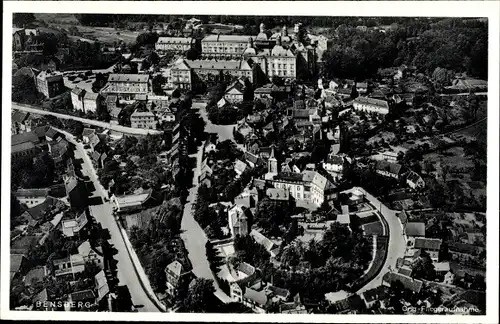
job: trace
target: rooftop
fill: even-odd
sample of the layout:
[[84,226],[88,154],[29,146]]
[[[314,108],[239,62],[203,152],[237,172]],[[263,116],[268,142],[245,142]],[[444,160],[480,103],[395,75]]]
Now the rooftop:
[[402,283],[405,288],[413,291],[417,293],[420,292],[421,289],[423,285],[423,282],[417,279],[414,279],[408,276],[399,273],[389,272],[383,276],[383,280],[391,284],[394,282],[398,281]]
[[130,82],[145,83],[149,81],[149,75],[145,74],[110,74],[109,78],[108,79],[109,82]]
[[372,98],[366,97],[357,97],[354,101],[354,103],[377,106],[385,109],[389,109],[389,105],[387,101],[379,99]]
[[415,246],[414,244],[415,249],[424,249],[439,250],[441,245],[442,241],[441,239],[427,238],[416,238],[415,241]]
[[421,237],[425,237],[425,223],[421,222],[408,222],[406,225],[406,235],[408,236]]

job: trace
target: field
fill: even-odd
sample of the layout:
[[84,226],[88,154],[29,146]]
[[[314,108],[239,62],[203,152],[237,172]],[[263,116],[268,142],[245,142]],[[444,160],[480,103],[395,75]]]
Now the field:
[[35,13],[35,18],[38,20],[44,21],[47,23],[56,24],[60,23],[61,24],[79,24],[78,20],[75,18],[74,14],[64,13]]

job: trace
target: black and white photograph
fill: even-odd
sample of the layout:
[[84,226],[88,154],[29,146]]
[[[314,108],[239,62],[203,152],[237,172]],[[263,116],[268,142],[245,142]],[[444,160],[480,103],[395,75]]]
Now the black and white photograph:
[[[487,323],[486,315],[498,315],[498,308],[486,302],[498,296],[498,267],[498,224],[498,160],[492,165],[491,155],[498,155],[498,41],[492,58],[492,31],[498,37],[498,16],[442,14],[418,15],[339,14],[326,6],[323,14],[310,15],[304,2],[304,14],[280,14],[280,6],[290,6],[284,1],[262,9],[266,14],[227,14],[223,5],[204,14],[187,5],[177,13],[173,5],[135,5],[127,12],[96,4],[86,13],[84,1],[78,2],[81,10],[59,12],[56,6],[31,11],[24,0],[22,10],[4,13],[4,68],[2,192],[2,315],[45,311],[74,315],[75,320],[96,312],[130,313],[163,314],[162,321],[181,313],[225,314],[211,319],[230,320],[235,314],[288,315],[293,319],[297,315],[370,315],[371,322],[384,315],[408,315],[398,321],[414,321],[412,315],[453,316],[453,322],[468,321]],[[120,318],[132,320],[132,314]]]

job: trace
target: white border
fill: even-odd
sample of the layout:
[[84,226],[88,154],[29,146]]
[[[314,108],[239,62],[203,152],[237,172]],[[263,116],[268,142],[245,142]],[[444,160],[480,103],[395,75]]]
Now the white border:
[[[498,205],[499,128],[499,24],[500,2],[496,1],[354,1],[314,2],[303,1],[285,2],[257,1],[240,2],[184,1],[167,2],[140,1],[9,1],[4,3],[3,22],[3,71],[2,144],[2,153],[1,248],[1,286],[0,318],[5,319],[69,320],[152,321],[198,321],[229,322],[236,321],[275,322],[341,322],[364,323],[498,323]],[[433,17],[447,16],[468,17],[485,17],[489,18],[488,143],[488,158],[487,213],[488,217],[487,238],[487,315],[483,316],[434,315],[404,316],[362,315],[293,315],[271,314],[262,315],[236,314],[209,314],[143,313],[90,313],[9,311],[8,307],[9,301],[9,275],[10,171],[10,124],[11,120],[10,107],[11,72],[12,12],[80,13],[189,14],[265,15],[372,16],[410,16]]]

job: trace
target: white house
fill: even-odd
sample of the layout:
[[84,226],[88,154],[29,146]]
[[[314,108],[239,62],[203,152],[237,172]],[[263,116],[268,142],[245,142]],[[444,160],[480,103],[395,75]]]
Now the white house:
[[231,85],[229,86],[224,95],[224,97],[228,102],[235,103],[241,102],[245,99],[244,98],[245,85],[243,80],[239,79]]
[[410,188],[415,190],[424,188],[425,186],[425,182],[420,175],[413,171],[409,171],[406,177],[406,182],[407,184]]
[[364,97],[357,97],[353,102],[353,109],[360,111],[372,112],[385,115],[389,113],[390,109],[389,104],[386,100]]
[[45,188],[41,189],[20,189],[16,191],[15,195],[21,204],[26,204],[28,208],[32,208],[33,207],[41,204],[46,201],[47,198],[49,193],[49,189]]

